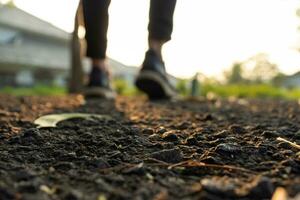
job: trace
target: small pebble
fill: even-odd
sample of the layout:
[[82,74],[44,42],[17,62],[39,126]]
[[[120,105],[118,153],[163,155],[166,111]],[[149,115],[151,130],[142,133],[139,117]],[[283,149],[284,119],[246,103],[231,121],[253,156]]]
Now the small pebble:
[[246,129],[239,125],[234,125],[236,124],[232,125],[229,127],[230,132],[232,132],[234,134],[241,134],[246,133]]
[[151,135],[154,134],[154,130],[149,128],[145,128],[147,129],[143,129],[143,134]]
[[169,163],[177,163],[182,161],[183,160],[183,156],[181,150],[176,148],[172,149],[170,149],[158,151],[151,154],[151,157],[156,159],[159,160]]
[[167,131],[169,132],[165,132],[162,136],[163,139],[167,141],[178,141],[179,140],[178,136],[173,132],[175,131]]
[[197,145],[198,143],[197,139],[196,138],[191,136],[192,137],[187,138],[186,140],[186,144],[191,145]]
[[231,154],[236,154],[240,152],[241,152],[241,147],[239,145],[232,143],[222,143],[217,146],[215,151],[220,154],[226,155]]
[[267,130],[263,132],[262,135],[263,136],[267,138],[278,137],[280,134],[276,131]]
[[272,195],[275,189],[274,185],[271,180],[270,178],[264,177],[258,177],[251,183],[250,184],[249,196],[255,197],[257,199],[269,199]]

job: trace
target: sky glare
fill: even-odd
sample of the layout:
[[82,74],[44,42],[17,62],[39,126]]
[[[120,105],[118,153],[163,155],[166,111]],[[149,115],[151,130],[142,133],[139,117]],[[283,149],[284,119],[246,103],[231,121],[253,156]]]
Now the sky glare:
[[[300,6],[299,0],[187,0],[178,0],[174,21],[174,30],[172,40],[165,46],[164,57],[168,71],[172,74],[181,77],[189,77],[198,72],[211,76],[220,76],[224,70],[230,67],[233,62],[246,59],[261,52],[269,54],[271,60],[277,64],[281,71],[290,74],[300,70],[300,53],[296,50],[300,45],[299,39],[300,33],[296,30],[300,23],[300,19],[296,15],[296,11]],[[110,23],[108,37],[108,56],[128,65],[139,66],[142,62],[147,45],[147,31],[149,0],[113,0],[110,7]],[[17,6],[69,32],[72,31],[77,0],[14,0]]]

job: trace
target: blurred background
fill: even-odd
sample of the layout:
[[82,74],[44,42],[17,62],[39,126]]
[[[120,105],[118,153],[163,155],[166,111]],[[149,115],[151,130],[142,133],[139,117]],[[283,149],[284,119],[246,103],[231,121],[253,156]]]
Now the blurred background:
[[[178,1],[175,13],[173,39],[165,46],[163,55],[172,81],[183,96],[191,96],[250,97],[300,99],[300,0],[201,0],[190,0],[188,1]],[[66,94],[70,76],[72,44],[71,46],[75,15],[78,4],[78,0],[0,0],[0,93],[19,95],[61,95]],[[108,37],[108,54],[114,78],[114,86],[120,94],[127,95],[139,94],[133,86],[133,80],[142,61],[147,47],[147,31],[149,0],[113,0],[110,7],[110,23]],[[84,71],[88,72],[89,60],[82,59]],[[84,38],[84,27],[79,27],[78,38]]]

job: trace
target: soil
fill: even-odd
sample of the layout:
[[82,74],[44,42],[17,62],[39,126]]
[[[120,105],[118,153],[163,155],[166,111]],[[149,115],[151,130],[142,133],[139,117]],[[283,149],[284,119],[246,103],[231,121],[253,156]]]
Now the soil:
[[[230,199],[270,199],[276,187],[284,187],[293,199],[300,193],[300,157],[299,150],[284,142],[275,139],[279,137],[300,144],[300,107],[298,102],[278,100],[208,99],[193,99],[174,102],[164,101],[150,102],[141,97],[119,97],[114,101],[94,99],[85,102],[81,96],[49,97],[15,97],[2,95],[0,101],[0,200],[18,199],[37,200],[43,199],[50,200],[63,199],[67,200],[88,199],[102,200],[109,199],[149,199],[154,200],[177,199],[203,199],[207,200]],[[50,113],[65,113],[75,112],[105,114],[112,118],[97,119],[74,119],[61,122],[54,128],[38,128],[32,123],[37,117]]]

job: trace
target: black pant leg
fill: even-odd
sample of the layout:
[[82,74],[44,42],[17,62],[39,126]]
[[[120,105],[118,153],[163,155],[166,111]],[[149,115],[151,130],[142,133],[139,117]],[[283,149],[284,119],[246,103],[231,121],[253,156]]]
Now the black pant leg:
[[171,39],[171,35],[173,30],[173,16],[176,4],[176,0],[151,0],[150,7],[149,19],[150,19],[148,28],[149,34],[149,39],[153,39],[158,40],[167,41]]
[[109,18],[108,14],[108,10],[111,0],[83,0],[83,9],[85,26],[86,32],[87,50],[86,55],[91,58],[95,58],[102,59],[106,57],[107,41],[108,20]]

